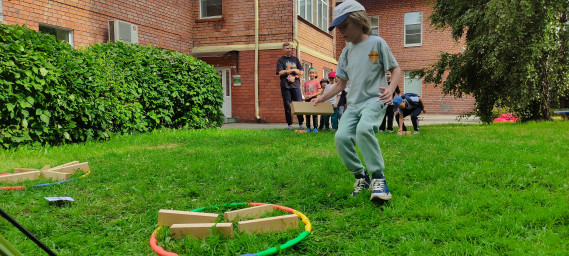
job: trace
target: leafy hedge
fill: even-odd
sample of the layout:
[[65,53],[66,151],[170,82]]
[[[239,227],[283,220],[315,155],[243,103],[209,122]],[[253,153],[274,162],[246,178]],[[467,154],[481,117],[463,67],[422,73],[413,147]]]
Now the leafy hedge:
[[84,49],[76,50],[68,44],[50,36],[19,26],[0,25],[0,147],[7,148],[23,144],[55,144],[67,142],[78,142],[94,139],[107,139],[111,133],[127,133],[146,132],[159,128],[181,128],[196,129],[220,126],[223,121],[222,105],[223,95],[220,79],[213,67],[188,55],[155,47],[120,43],[112,44],[96,44]]

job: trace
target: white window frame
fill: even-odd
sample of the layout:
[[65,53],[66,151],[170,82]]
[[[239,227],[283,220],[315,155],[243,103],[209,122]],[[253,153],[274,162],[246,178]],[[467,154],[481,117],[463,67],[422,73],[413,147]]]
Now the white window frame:
[[297,0],[297,15],[314,25],[320,29],[326,32],[329,24],[329,0]]
[[[404,72],[404,93],[415,93],[420,96],[422,97],[422,92],[423,82],[421,77],[416,77],[414,78],[410,77],[410,72],[412,72],[412,70],[410,70]],[[413,80],[415,80],[419,82],[420,84],[418,93],[417,91],[409,90],[410,88],[408,87],[412,81]]]
[[328,20],[329,14],[328,2],[325,0],[317,0],[318,11],[317,18],[318,23],[317,26],[322,30],[326,32],[329,24]]
[[[409,12],[404,14],[404,47],[411,47],[422,46],[423,25],[423,21],[422,23],[423,17],[423,13],[421,12]],[[407,41],[407,25],[420,25],[420,42],[418,43],[408,44]],[[417,23],[406,23],[405,19],[405,15],[409,14],[413,14],[415,13],[419,13],[421,18],[421,21]]]
[[[370,18],[370,25],[371,23],[370,32],[373,35],[379,36],[379,16],[377,15],[373,16],[369,16]],[[373,22],[375,19],[377,22],[376,26],[375,24],[374,26]],[[373,32],[374,28],[377,32],[375,35]]]
[[[221,18],[222,16],[223,15],[208,16],[204,16],[204,14],[202,10],[202,5],[206,2],[210,0],[199,0],[199,7],[200,19],[206,19]],[[223,8],[223,3],[222,5],[222,10]]]
[[[311,23],[313,23],[313,17],[312,12],[313,14],[313,9],[312,4],[313,0],[298,0],[298,16],[300,16],[304,19]],[[304,11],[301,11],[301,8],[304,7]]]
[[[312,64],[308,62],[304,61],[302,62],[302,66],[304,70],[303,77],[302,75],[303,82],[306,81],[310,80],[308,73],[308,71],[312,66]],[[302,87],[302,84],[301,85]]]
[[[38,31],[39,29],[41,33],[41,28],[43,27],[56,30],[58,32],[60,32],[65,33],[66,39],[58,37],[58,35],[53,35],[57,38],[68,43],[73,47],[74,45],[74,41],[73,30],[65,28],[55,26],[44,24],[39,24]],[[52,35],[54,34],[49,33]]]
[[[332,70],[327,68],[323,68],[323,72],[322,79],[326,78],[327,79],[328,79],[328,75],[331,71],[332,73]],[[333,81],[330,81],[330,83],[333,83]]]

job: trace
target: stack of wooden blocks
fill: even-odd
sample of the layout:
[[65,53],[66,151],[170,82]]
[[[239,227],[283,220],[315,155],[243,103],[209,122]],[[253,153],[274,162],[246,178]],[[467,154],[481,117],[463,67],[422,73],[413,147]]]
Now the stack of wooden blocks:
[[89,167],[88,162],[81,163],[78,161],[74,161],[68,163],[51,168],[47,165],[41,168],[41,171],[37,169],[29,168],[15,168],[13,173],[5,174],[0,176],[0,182],[16,182],[26,180],[37,180],[40,176],[47,179],[50,178],[56,181],[70,180],[70,175],[75,173],[76,171],[81,170],[84,172],[89,172]]
[[238,232],[260,233],[286,231],[286,230],[298,228],[299,223],[297,215],[291,214],[282,216],[263,218],[258,218],[273,211],[273,205],[268,204],[266,205],[258,206],[226,212],[224,214],[225,222],[221,223],[215,223],[218,218],[218,214],[196,212],[169,210],[160,210],[158,214],[158,226],[169,226],[174,238],[180,238],[187,235],[200,239],[202,239],[213,232],[214,230],[229,238],[234,236],[232,221],[246,219],[255,218],[252,220],[238,221]]

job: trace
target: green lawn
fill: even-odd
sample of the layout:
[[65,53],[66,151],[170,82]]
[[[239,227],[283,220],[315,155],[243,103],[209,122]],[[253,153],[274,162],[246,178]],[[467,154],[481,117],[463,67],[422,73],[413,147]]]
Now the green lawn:
[[[110,141],[42,148],[29,148],[0,152],[0,173],[5,173],[16,167],[40,168],[47,164],[54,166],[75,160],[88,161],[92,170],[91,175],[66,184],[18,191],[0,191],[0,208],[13,216],[59,255],[155,255],[147,243],[156,226],[158,209],[192,210],[199,207],[236,202],[260,202],[284,205],[305,213],[312,223],[313,230],[306,240],[283,252],[287,255],[568,255],[569,248],[569,122],[541,123],[487,125],[446,125],[424,126],[420,135],[399,136],[392,134],[377,134],[386,162],[386,177],[394,198],[383,206],[369,202],[369,190],[355,198],[350,197],[354,179],[344,167],[336,152],[332,133],[298,134],[285,130],[247,130],[159,131],[149,134],[113,137]],[[254,235],[238,234],[232,240],[214,235],[203,241],[186,238],[182,240],[170,239],[167,228],[158,234],[158,242],[167,250],[186,255],[234,255],[258,252],[293,238],[303,230],[301,229],[279,234]],[[40,249],[5,220],[0,219],[0,234],[9,240],[25,255],[44,255]],[[75,202],[62,206],[49,205],[45,196],[71,196]],[[41,181],[31,181],[17,184],[29,186]],[[209,212],[223,213],[227,206]]]

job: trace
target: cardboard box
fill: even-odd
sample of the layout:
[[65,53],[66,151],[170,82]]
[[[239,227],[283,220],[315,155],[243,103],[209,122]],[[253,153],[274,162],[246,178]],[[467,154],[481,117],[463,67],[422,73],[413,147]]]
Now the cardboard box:
[[333,106],[329,102],[325,102],[319,103],[315,106],[312,102],[292,102],[291,105],[291,110],[293,115],[330,115],[334,113]]

